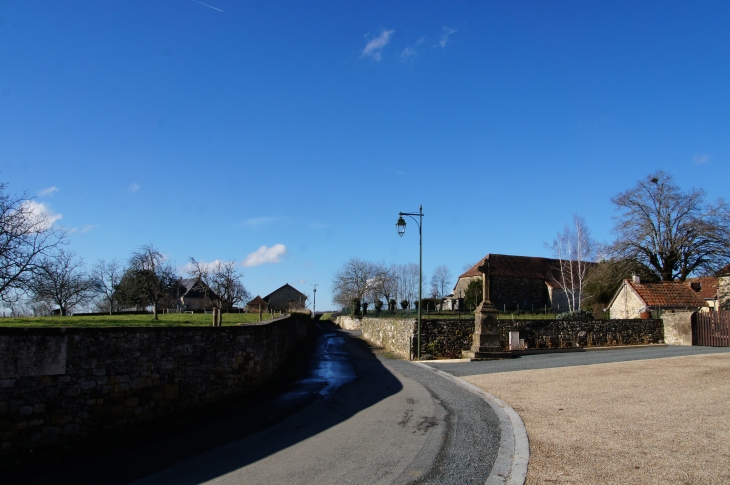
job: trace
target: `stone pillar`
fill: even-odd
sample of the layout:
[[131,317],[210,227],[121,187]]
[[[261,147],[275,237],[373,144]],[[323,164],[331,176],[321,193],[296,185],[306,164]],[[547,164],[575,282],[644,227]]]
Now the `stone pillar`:
[[489,300],[485,300],[478,306],[475,316],[475,331],[473,335],[472,352],[497,352],[502,351],[498,326],[498,311]]
[[488,273],[489,271],[489,262],[486,258],[483,263],[478,269],[483,272],[483,299],[481,304],[477,308],[475,314],[475,330],[473,336],[471,351],[463,351],[462,354],[465,358],[477,359],[492,358],[500,358],[507,357],[508,352],[503,352],[500,339],[498,324],[498,311],[490,301],[490,293]]

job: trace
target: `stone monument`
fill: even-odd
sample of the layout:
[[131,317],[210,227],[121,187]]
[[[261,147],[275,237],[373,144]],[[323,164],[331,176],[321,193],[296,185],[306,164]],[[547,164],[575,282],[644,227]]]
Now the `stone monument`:
[[483,284],[483,298],[475,313],[475,330],[473,336],[472,347],[470,351],[463,351],[462,356],[466,358],[475,359],[500,358],[511,357],[511,353],[503,351],[501,345],[498,324],[498,311],[494,306],[490,300],[489,261],[487,257],[477,269],[482,272]]

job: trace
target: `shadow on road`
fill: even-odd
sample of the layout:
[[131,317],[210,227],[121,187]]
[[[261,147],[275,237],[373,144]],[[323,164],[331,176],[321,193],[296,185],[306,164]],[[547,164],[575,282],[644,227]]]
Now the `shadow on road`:
[[[352,338],[325,322],[318,322],[316,336],[292,363],[287,378],[268,386],[253,396],[237,397],[215,404],[153,422],[71,444],[3,458],[0,462],[0,472],[3,484],[18,483],[69,483],[82,484],[86,483],[123,484],[166,470],[177,463],[211,451],[226,450],[214,468],[208,467],[186,481],[177,483],[200,483],[245,466],[304,440],[344,421],[361,411],[400,391],[403,385],[378,360],[366,341]],[[238,441],[276,425],[314,405],[328,411],[294,430],[281,432],[261,443],[236,445]]]

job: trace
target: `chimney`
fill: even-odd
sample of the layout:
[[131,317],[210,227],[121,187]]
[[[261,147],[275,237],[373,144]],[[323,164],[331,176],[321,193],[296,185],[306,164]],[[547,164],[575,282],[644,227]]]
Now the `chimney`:
[[632,280],[634,284],[641,284],[639,275],[634,274],[632,277]]

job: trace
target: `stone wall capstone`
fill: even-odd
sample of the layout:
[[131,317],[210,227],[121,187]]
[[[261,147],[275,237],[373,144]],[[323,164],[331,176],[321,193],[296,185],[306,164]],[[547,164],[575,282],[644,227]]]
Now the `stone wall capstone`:
[[3,354],[0,369],[0,452],[5,453],[48,445],[113,429],[191,408],[236,394],[252,392],[270,379],[274,372],[306,337],[312,326],[312,320],[300,314],[285,318],[253,325],[225,327],[151,327],[61,328],[0,328],[0,348]]

